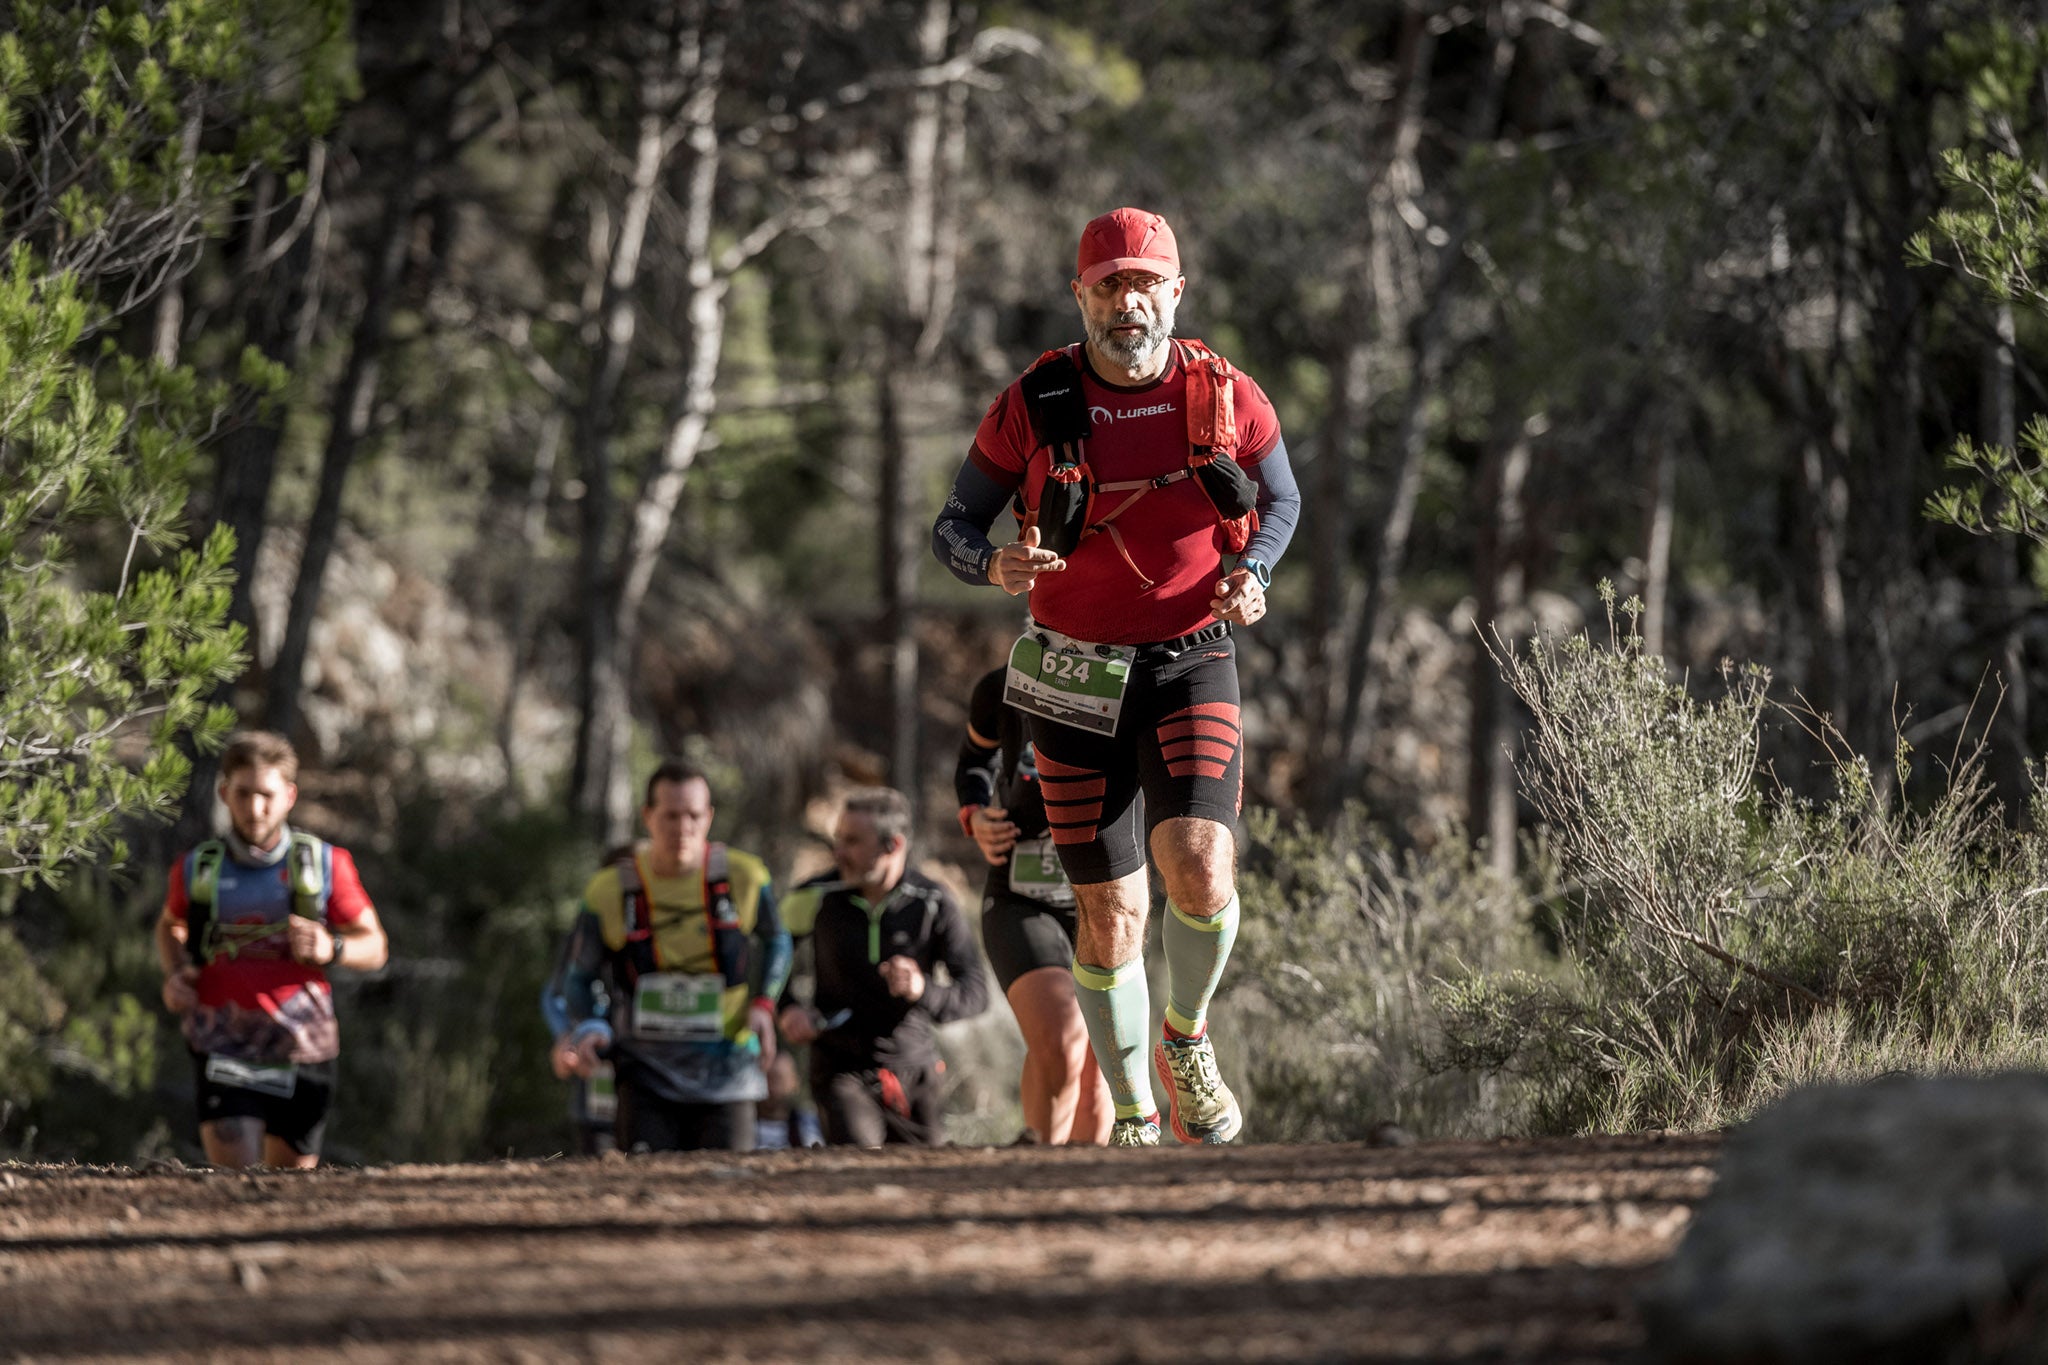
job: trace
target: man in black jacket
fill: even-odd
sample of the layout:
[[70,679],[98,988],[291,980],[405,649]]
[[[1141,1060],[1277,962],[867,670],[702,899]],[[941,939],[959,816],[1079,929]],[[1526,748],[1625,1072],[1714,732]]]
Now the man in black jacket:
[[811,1046],[811,1081],[828,1143],[879,1146],[888,1141],[938,1146],[943,1140],[941,1072],[934,1026],[980,1014],[988,1005],[987,979],[965,918],[951,896],[933,881],[908,869],[910,808],[903,794],[887,788],[869,788],[853,792],[842,809],[834,839],[835,872],[806,883],[791,894],[783,915],[793,935],[809,934],[814,950],[815,993],[811,1007],[791,1004],[781,1012],[781,1031],[789,1043]]

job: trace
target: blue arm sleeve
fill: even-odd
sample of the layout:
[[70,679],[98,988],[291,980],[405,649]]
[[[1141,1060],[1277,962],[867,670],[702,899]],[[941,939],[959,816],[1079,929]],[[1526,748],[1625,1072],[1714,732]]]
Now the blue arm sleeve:
[[580,912],[558,951],[555,968],[543,988],[540,1005],[552,1037],[559,1038],[573,1030],[598,1030],[609,1040],[611,1030],[608,1023],[598,1016],[594,987],[603,963],[603,943],[596,916],[587,909]]
[[1301,498],[1287,455],[1284,439],[1280,439],[1262,461],[1247,470],[1258,487],[1259,495],[1257,506],[1260,525],[1241,556],[1258,560],[1275,570],[1290,542],[1300,516]]
[[987,535],[1013,493],[974,465],[971,459],[964,461],[933,529],[933,546],[936,557],[958,578],[970,584],[986,585],[988,566],[996,548]]
[[761,967],[758,979],[752,983],[754,998],[779,999],[787,982],[793,957],[792,939],[781,919],[772,885],[763,885],[759,894],[755,932],[755,951]]

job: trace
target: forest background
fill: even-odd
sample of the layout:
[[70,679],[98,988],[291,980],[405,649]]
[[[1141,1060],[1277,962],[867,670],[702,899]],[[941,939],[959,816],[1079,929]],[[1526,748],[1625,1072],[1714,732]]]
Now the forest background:
[[[2048,8],[1954,1],[1631,0],[1098,5],[947,0],[440,0],[414,5],[287,0],[0,4],[0,342],[0,761],[0,1152],[101,1160],[191,1152],[189,1067],[158,999],[148,935],[170,858],[209,829],[217,739],[234,722],[286,730],[303,752],[301,824],[354,848],[393,937],[393,966],[342,991],[347,1055],[333,1150],[344,1159],[442,1159],[561,1149],[563,1113],[535,1003],[553,939],[602,845],[632,828],[635,772],[679,752],[713,772],[723,837],[789,875],[820,865],[831,793],[855,781],[901,785],[924,813],[920,851],[973,898],[975,857],[951,819],[950,773],[971,680],[1002,656],[1019,604],[954,582],[928,552],[930,522],[986,404],[1035,354],[1077,333],[1067,286],[1079,224],[1122,202],[1169,216],[1190,278],[1179,321],[1258,378],[1280,411],[1306,507],[1265,622],[1245,633],[1248,906],[1232,996],[1257,1137],[1355,1137],[1385,1118],[1431,1133],[1717,1123],[1810,1074],[2026,1059],[2040,1029],[2029,780],[2048,725],[2028,686],[2047,641],[2025,422],[2047,406],[2035,218],[2048,122]],[[1006,1139],[1016,1052],[1001,1010],[954,1041],[959,1133]]]

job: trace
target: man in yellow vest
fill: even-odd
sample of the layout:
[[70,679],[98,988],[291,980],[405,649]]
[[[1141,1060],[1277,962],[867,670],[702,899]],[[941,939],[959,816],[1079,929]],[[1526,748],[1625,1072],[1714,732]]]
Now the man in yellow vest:
[[[751,1150],[755,1144],[757,1104],[768,1095],[766,1074],[774,1059],[774,1005],[788,973],[791,941],[780,920],[769,874],[759,858],[709,841],[715,811],[708,780],[692,765],[671,759],[657,767],[647,780],[641,818],[648,837],[592,877],[542,1004],[556,1038],[551,1057],[557,1077],[589,1077],[608,1059],[616,1071],[618,1144],[627,1151]],[[594,1003],[601,983],[610,1006],[601,1014]]]

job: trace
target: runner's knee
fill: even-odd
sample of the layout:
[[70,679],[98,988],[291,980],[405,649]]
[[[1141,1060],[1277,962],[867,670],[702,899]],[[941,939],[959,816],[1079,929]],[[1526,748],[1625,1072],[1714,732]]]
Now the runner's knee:
[[265,1148],[265,1131],[261,1120],[245,1115],[203,1122],[201,1129],[202,1142],[208,1161],[213,1165],[237,1169],[255,1166],[262,1162]]
[[1193,917],[1206,918],[1221,911],[1234,893],[1235,871],[1235,844],[1231,830],[1215,821],[1189,818],[1164,821],[1152,832],[1152,852],[1160,870],[1162,885],[1171,903]]

